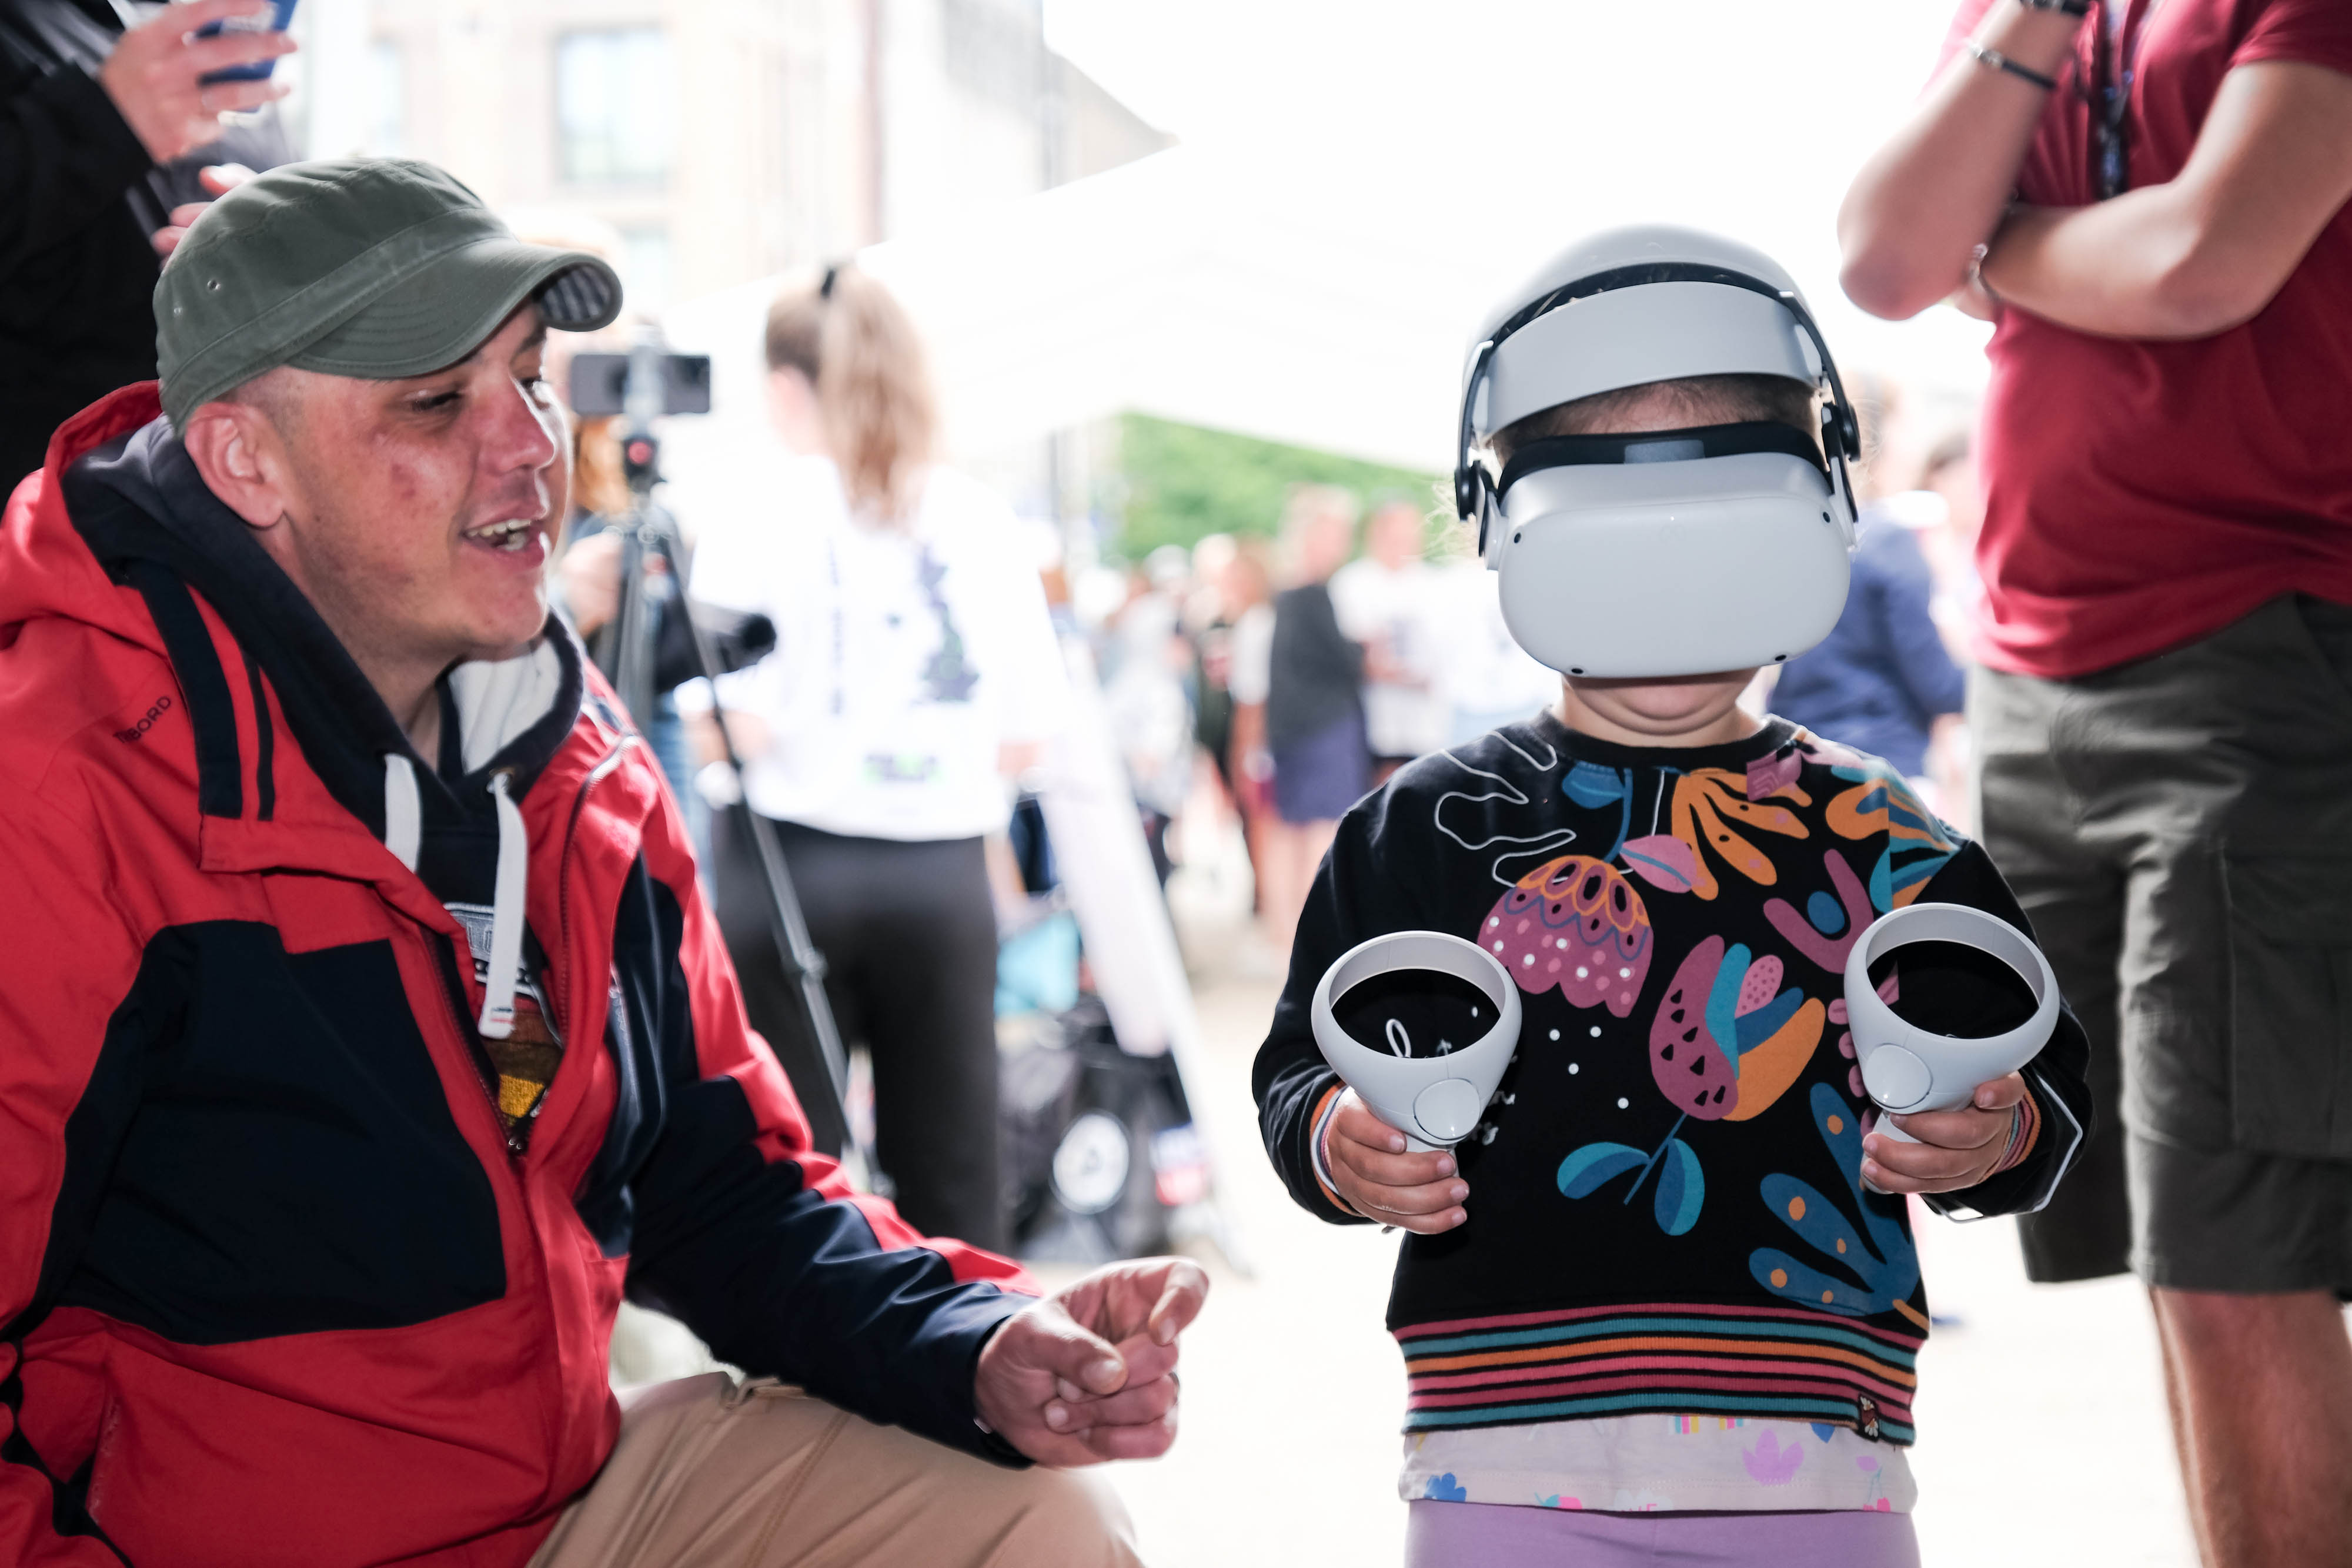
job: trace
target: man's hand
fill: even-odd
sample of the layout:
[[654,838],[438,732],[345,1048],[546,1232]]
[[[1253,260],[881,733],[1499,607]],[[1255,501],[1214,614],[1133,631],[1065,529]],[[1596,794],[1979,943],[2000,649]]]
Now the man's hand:
[[[190,227],[209,205],[208,202],[184,204],[173,208],[167,225],[151,235],[151,243],[159,256],[169,256]],[[241,163],[206,166],[199,172],[199,183],[215,198],[254,178],[254,172]]]
[[218,138],[221,114],[256,109],[285,96],[289,87],[274,80],[226,81],[206,86],[197,78],[215,71],[274,59],[295,51],[294,40],[281,31],[226,32],[207,39],[193,38],[194,31],[217,21],[268,16],[274,7],[256,0],[194,0],[189,4],[173,4],[151,21],[126,31],[98,74],[98,81],[155,162],[167,162]]
[[1972,1187],[1989,1177],[2007,1153],[2016,1109],[2028,1092],[2021,1073],[2015,1072],[1978,1086],[1970,1104],[1956,1110],[1887,1116],[1888,1120],[1919,1142],[1911,1145],[1874,1133],[1864,1137],[1862,1176],[1874,1188],[1891,1194],[1948,1192]]
[[1375,1116],[1351,1089],[1345,1091],[1326,1134],[1326,1158],[1334,1186],[1350,1206],[1364,1217],[1421,1234],[1440,1234],[1466,1221],[1467,1186],[1457,1177],[1454,1157],[1445,1151],[1406,1153],[1406,1137]]
[[1110,1459],[1155,1458],[1168,1450],[1177,1430],[1177,1337],[1200,1312],[1209,1286],[1204,1270],[1188,1260],[1161,1257],[1100,1269],[1006,1321],[982,1352],[975,1378],[976,1409],[988,1427],[1038,1463],[1074,1468]]

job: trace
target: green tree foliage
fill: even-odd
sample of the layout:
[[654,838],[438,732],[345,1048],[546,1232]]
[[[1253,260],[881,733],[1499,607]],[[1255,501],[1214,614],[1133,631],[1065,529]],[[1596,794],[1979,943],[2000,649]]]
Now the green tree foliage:
[[1207,428],[1129,413],[1121,418],[1120,468],[1124,500],[1115,548],[1132,560],[1166,543],[1189,547],[1210,533],[1274,535],[1290,488],[1298,484],[1333,485],[1352,491],[1366,507],[1399,495],[1427,509],[1436,507],[1435,476]]

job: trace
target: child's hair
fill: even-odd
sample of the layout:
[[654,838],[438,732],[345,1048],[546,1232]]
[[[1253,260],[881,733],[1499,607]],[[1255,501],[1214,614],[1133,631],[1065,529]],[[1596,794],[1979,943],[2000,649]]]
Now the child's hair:
[[799,370],[814,388],[824,429],[852,508],[895,520],[904,516],[912,503],[914,474],[931,457],[937,423],[935,398],[919,335],[905,310],[882,285],[851,266],[831,269],[823,284],[782,295],[770,308],[765,331],[765,357],[770,370]]
[[1654,382],[1603,392],[1538,411],[1496,432],[1488,443],[1497,461],[1506,463],[1519,447],[1540,438],[1598,434],[1629,408],[1664,401],[1681,429],[1717,423],[1775,421],[1802,431],[1819,444],[1815,391],[1796,381],[1780,376],[1753,373],[1727,373]]

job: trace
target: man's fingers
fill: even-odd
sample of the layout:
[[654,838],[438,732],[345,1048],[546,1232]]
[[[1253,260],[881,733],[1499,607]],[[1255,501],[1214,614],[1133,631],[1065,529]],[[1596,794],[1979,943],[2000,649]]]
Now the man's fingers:
[[[198,173],[200,184],[215,197],[222,195],[256,177],[254,170],[238,162],[205,166]],[[202,210],[199,204],[195,210]]]
[[[1171,1347],[1179,1333],[1197,1317],[1205,1302],[1210,1282],[1204,1270],[1189,1260],[1176,1260],[1169,1265],[1162,1291],[1146,1321],[1146,1334],[1155,1344]],[[1130,1379],[1139,1375],[1130,1364]]]
[[1130,1385],[1102,1399],[1076,1401],[1058,1400],[1047,1403],[1043,1416],[1046,1425],[1056,1432],[1070,1433],[1103,1427],[1150,1425],[1163,1418],[1178,1403],[1178,1385],[1173,1378],[1164,1377]]
[[1114,1393],[1127,1381],[1126,1363],[1111,1343],[1080,1325],[1055,1303],[1045,1311],[1033,1309],[1008,1323],[1006,1333],[1027,1320],[1022,1341],[1007,1349],[1021,1352],[1020,1360],[1097,1396]]
[[1454,1156],[1443,1151],[1396,1155],[1342,1136],[1335,1130],[1327,1148],[1332,1163],[1349,1169],[1366,1181],[1379,1186],[1401,1187],[1423,1186],[1455,1176],[1456,1171]]
[[1081,1440],[1084,1448],[1096,1458],[1112,1460],[1156,1458],[1166,1453],[1175,1438],[1179,1418],[1172,1410],[1157,1421],[1141,1426],[1108,1426],[1087,1429]]

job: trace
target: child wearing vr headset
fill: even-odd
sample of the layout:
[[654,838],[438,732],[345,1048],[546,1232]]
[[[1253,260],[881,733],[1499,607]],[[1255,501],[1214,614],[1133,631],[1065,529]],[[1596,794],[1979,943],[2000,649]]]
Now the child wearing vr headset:
[[[1571,247],[1488,315],[1468,359],[1455,487],[1517,642],[1564,677],[1558,707],[1409,766],[1346,815],[1298,925],[1288,981],[1253,1075],[1265,1145],[1297,1201],[1327,1220],[1406,1229],[1387,1317],[1409,1365],[1403,1468],[1411,1563],[1646,1563],[1670,1546],[1681,1563],[1916,1563],[1909,1521],[1916,1356],[1930,1325],[1903,1195],[1959,1217],[2032,1211],[2046,1202],[2091,1126],[2084,1031],[2063,1009],[2039,1056],[1948,1110],[1881,1119],[1865,1089],[1842,983],[1853,946],[1879,917],[1922,901],[1971,906],[2024,931],[2026,920],[1983,851],[1927,812],[1887,765],[1737,704],[1757,669],[1808,649],[1833,626],[1846,595],[1857,428],[1832,361],[1791,278],[1760,252],[1701,233],[1654,226],[1606,233]],[[1318,1050],[1314,1000],[1328,969],[1370,939],[1407,931],[1473,941],[1518,1024],[1508,1068],[1433,1148],[1375,1116]],[[1858,982],[1933,1035],[1991,1035],[2033,1007],[2009,973],[1915,946]],[[1400,1057],[1441,1051],[1442,984],[1416,1003],[1383,976],[1385,1004],[1332,1024]],[[1466,1040],[1495,1016],[1467,989],[1453,1032]]]

